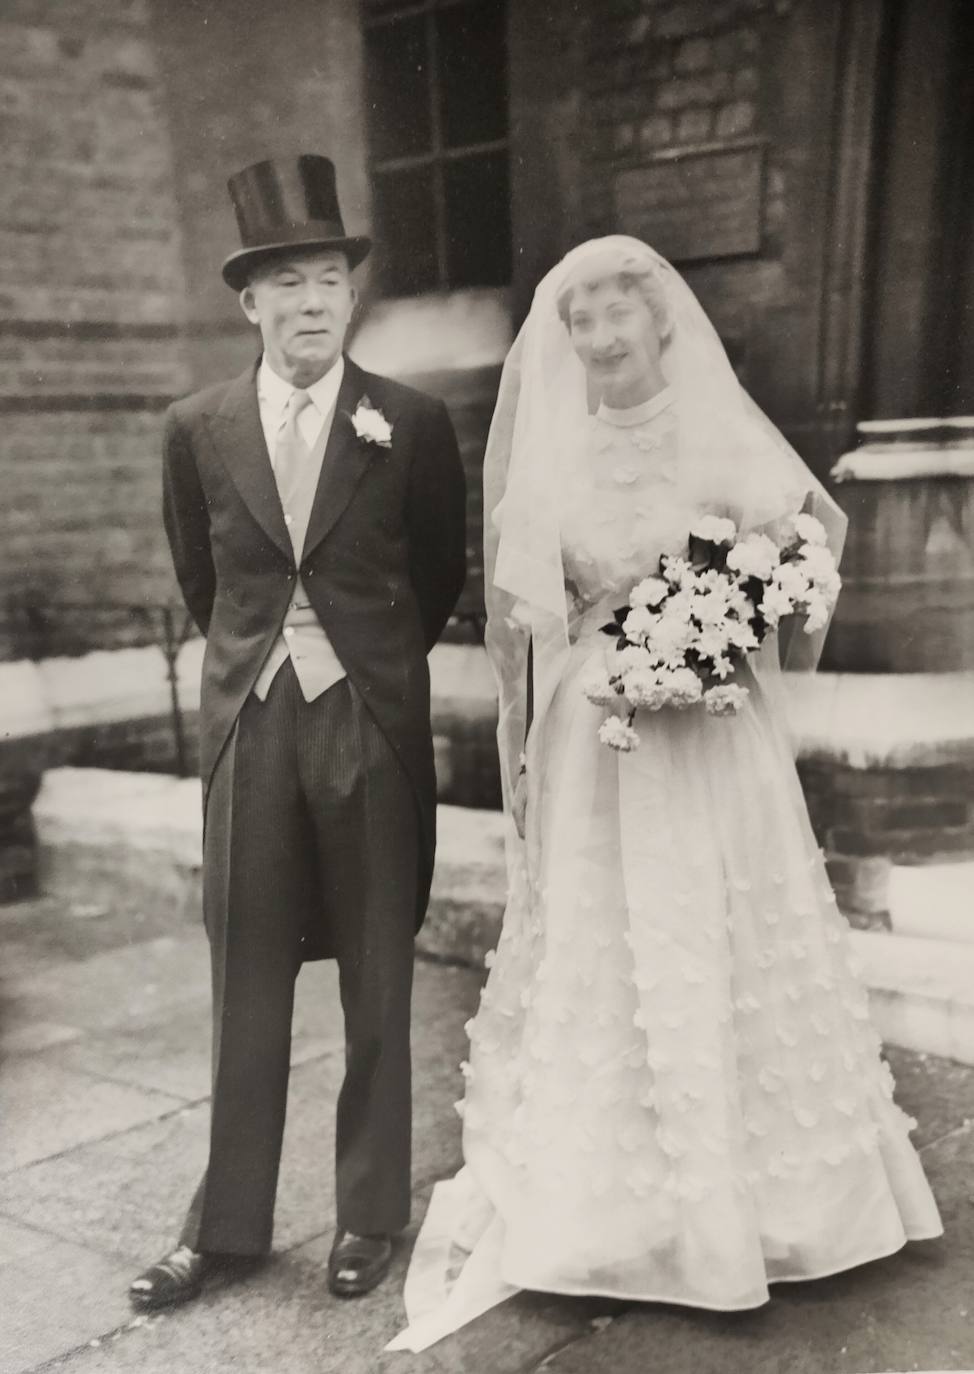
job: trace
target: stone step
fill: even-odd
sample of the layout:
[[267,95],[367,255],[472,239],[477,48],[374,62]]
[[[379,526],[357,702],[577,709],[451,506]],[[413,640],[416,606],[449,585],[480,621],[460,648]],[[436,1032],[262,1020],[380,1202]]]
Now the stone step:
[[894,864],[889,871],[887,895],[890,924],[894,934],[960,942],[974,948],[974,862],[965,860],[952,863],[939,863],[911,866]]
[[[66,768],[48,771],[33,810],[41,852],[41,878],[44,889],[68,899],[84,911],[122,901],[169,906],[175,918],[199,919],[201,830],[199,783],[163,775]],[[974,943],[879,931],[851,931],[853,945],[862,964],[877,1028],[888,1043],[974,1065]],[[441,805],[437,867],[429,915],[420,938],[420,952],[439,959],[480,966],[487,950],[495,946],[506,897],[502,817],[497,813]]]

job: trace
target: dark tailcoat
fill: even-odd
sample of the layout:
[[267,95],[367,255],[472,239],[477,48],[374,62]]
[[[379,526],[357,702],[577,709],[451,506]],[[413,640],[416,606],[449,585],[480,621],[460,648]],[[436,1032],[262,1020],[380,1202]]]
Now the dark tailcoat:
[[[464,480],[453,429],[443,403],[361,369],[348,359],[299,568],[294,557],[261,426],[253,366],[232,382],[219,384],[174,404],[167,418],[164,457],[164,516],[177,575],[188,607],[206,640],[201,693],[201,770],[205,798],[218,761],[282,623],[298,573],[352,685],[400,759],[416,795],[422,840],[416,907],[417,929],[426,908],[433,866],[436,800],[427,658],[459,596],[465,573]],[[389,449],[357,438],[351,417],[364,396],[393,426]],[[324,933],[304,957],[326,957],[333,952]]]

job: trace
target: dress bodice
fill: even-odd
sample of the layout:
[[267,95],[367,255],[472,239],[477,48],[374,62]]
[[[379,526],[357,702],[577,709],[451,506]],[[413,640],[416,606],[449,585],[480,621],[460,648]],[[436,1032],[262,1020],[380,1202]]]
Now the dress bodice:
[[580,444],[560,496],[560,524],[566,584],[578,595],[578,611],[624,598],[637,580],[656,571],[662,553],[684,553],[692,512],[677,485],[677,421],[669,387],[648,402],[627,410],[611,410],[604,406],[590,419],[584,442]]

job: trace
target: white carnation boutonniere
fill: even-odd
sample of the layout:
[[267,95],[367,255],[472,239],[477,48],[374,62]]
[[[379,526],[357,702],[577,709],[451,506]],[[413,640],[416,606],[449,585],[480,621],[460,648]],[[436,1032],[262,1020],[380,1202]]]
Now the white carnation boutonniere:
[[373,405],[367,396],[363,396],[350,418],[357,438],[383,448],[391,448],[393,427],[381,411]]

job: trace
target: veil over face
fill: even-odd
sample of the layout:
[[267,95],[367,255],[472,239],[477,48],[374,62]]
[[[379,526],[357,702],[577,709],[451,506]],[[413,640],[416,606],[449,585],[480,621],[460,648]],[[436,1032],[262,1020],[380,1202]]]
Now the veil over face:
[[[664,303],[669,332],[661,357],[662,372],[674,393],[678,449],[677,482],[691,507],[732,517],[741,532],[770,529],[803,510],[816,516],[826,528],[830,550],[839,560],[847,519],[797,453],[740,385],[713,325],[686,282],[666,260],[638,239],[614,234],[578,245],[538,284],[529,314],[505,361],[484,464],[486,643],[500,695],[498,738],[505,809],[509,811],[522,751],[526,751],[529,777],[543,719],[570,650],[558,498],[589,425],[590,388],[558,306],[569,282],[610,272],[649,275],[657,305]],[[817,665],[827,626],[812,635],[791,634],[781,657],[787,670],[811,670]],[[754,665],[765,674],[778,671],[778,645],[771,636]],[[529,645],[533,687],[533,725],[526,740]],[[528,851],[532,843],[529,814]]]

